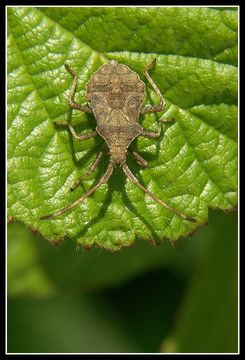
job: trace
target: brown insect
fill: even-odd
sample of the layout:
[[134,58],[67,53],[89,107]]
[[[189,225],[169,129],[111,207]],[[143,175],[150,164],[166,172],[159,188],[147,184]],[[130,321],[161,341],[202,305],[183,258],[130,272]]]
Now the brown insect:
[[[183,219],[193,223],[197,221],[193,218],[188,216],[178,211],[165,203],[143,186],[131,171],[126,163],[127,156],[130,151],[136,162],[144,167],[148,166],[148,162],[136,152],[129,150],[129,145],[136,137],[141,136],[149,138],[156,138],[160,136],[161,130],[161,125],[157,132],[148,131],[143,129],[138,123],[140,114],[153,113],[161,111],[165,105],[164,99],[158,88],[150,76],[148,71],[155,65],[156,58],[151,63],[147,65],[144,71],[145,76],[160,99],[160,105],[141,107],[145,97],[145,83],[141,81],[138,74],[134,72],[128,67],[112,59],[109,63],[101,66],[99,70],[95,72],[87,85],[87,90],[86,97],[89,103],[85,105],[81,105],[74,101],[74,97],[78,79],[77,74],[66,64],[64,65],[73,78],[73,84],[68,98],[69,105],[73,108],[86,113],[94,114],[97,122],[96,130],[83,134],[77,134],[71,125],[63,122],[57,122],[56,124],[68,128],[74,138],[81,141],[100,135],[105,141],[105,143],[86,173],[75,182],[71,188],[72,191],[77,187],[84,177],[91,174],[96,168],[105,153],[106,149],[109,156],[109,164],[104,174],[97,184],[75,201],[66,207],[51,214],[41,217],[42,220],[53,218],[64,213],[79,204],[97,190],[101,185],[106,183],[111,176],[115,167],[120,166],[129,179],[158,203]],[[168,119],[161,119],[160,122],[173,121]]]

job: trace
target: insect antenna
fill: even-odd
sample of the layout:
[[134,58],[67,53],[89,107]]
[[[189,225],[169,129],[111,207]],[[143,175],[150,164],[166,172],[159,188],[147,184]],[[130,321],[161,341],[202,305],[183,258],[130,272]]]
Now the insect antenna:
[[184,214],[175,209],[168,205],[158,198],[140,183],[139,181],[131,171],[127,165],[125,163],[123,166],[123,170],[127,177],[137,186],[146,193],[159,204],[163,206],[165,208],[169,210],[174,213],[181,218],[190,222],[196,222],[196,220],[195,219]]
[[66,207],[51,214],[40,217],[40,220],[45,220],[53,218],[62,214],[71,209],[80,203],[88,197],[98,189],[101,185],[106,183],[109,179],[111,176],[113,172],[113,166],[110,162],[109,164],[106,171],[97,184],[84,194],[78,199]]

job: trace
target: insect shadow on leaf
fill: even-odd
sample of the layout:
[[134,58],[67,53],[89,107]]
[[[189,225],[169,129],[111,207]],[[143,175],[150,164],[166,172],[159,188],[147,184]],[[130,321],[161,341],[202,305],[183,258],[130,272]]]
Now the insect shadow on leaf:
[[98,214],[86,224],[78,234],[76,234],[76,239],[84,236],[90,228],[100,220],[105,215],[108,208],[112,200],[112,193],[108,191],[102,205],[99,210]]
[[143,215],[138,212],[136,207],[134,205],[130,200],[124,187],[122,194],[122,198],[125,205],[131,212],[137,216],[141,221],[150,231],[156,243],[160,243],[160,241],[159,237],[156,232],[153,226],[147,221]]
[[74,70],[67,64],[65,64],[66,69],[73,76],[73,81],[68,100],[69,105],[74,109],[90,114],[94,114],[97,124],[95,131],[79,134],[75,130],[71,124],[63,122],[55,123],[69,129],[71,134],[76,140],[83,141],[100,135],[105,141],[94,161],[90,166],[87,172],[78,179],[71,187],[72,192],[77,187],[84,178],[94,172],[102,158],[105,154],[109,155],[109,163],[104,173],[98,182],[79,198],[64,208],[48,215],[42,216],[40,219],[44,220],[53,218],[60,215],[73,208],[83,201],[96,191],[100,186],[108,182],[113,173],[115,167],[120,166],[127,178],[159,204],[184,220],[191,222],[196,222],[195,219],[186,215],[165,203],[146,188],[132,172],[125,161],[129,155],[140,165],[144,167],[148,167],[148,162],[137,152],[129,148],[131,142],[139,136],[155,139],[160,137],[163,122],[174,121],[170,119],[161,118],[159,126],[156,132],[146,130],[139,125],[139,116],[143,114],[160,112],[165,106],[165,101],[160,91],[149,74],[149,70],[156,64],[156,58],[152,62],[147,65],[144,71],[145,76],[154,91],[160,99],[160,104],[152,106],[142,106],[145,96],[145,83],[141,81],[139,75],[131,70],[126,65],[120,64],[114,60],[109,61],[109,63],[101,66],[99,70],[93,74],[87,85],[86,97],[88,101],[88,104],[81,105],[74,100],[75,92],[77,85],[78,77]]

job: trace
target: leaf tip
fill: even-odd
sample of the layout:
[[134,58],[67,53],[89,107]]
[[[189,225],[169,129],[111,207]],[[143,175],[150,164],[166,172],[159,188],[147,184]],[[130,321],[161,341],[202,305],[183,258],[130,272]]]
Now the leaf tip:
[[39,233],[38,229],[37,229],[30,225],[27,225],[27,228],[31,231],[34,236],[35,236]]
[[15,217],[9,216],[7,220],[7,222],[8,224],[13,223],[15,219],[13,218]]
[[155,240],[157,239],[150,238],[149,241],[149,243],[153,245],[154,246],[158,246],[162,243],[161,242],[160,240]]
[[58,239],[51,242],[51,244],[55,247],[59,247],[63,240],[64,239]]

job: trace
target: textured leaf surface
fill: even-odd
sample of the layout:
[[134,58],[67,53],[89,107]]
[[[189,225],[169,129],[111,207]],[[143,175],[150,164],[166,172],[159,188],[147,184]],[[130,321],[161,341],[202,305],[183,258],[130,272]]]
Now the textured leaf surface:
[[[161,240],[166,237],[173,241],[194,231],[197,226],[207,221],[208,206],[229,211],[236,206],[237,196],[237,11],[200,8],[13,8],[8,9],[8,196],[9,216],[17,219],[39,231],[52,242],[59,242],[66,235],[84,246],[98,245],[112,251],[131,245],[135,238]],[[104,172],[108,159],[104,159],[95,174],[88,177],[73,194],[69,190],[74,181],[87,170],[103,142],[100,138],[78,142],[72,139],[66,130],[56,128],[53,123],[61,120],[73,123],[78,131],[94,130],[96,123],[94,118],[69,109],[67,98],[72,81],[64,66],[65,61],[78,72],[79,80],[76,99],[79,103],[85,103],[85,86],[94,72],[109,59],[115,59],[129,66],[142,77],[144,67],[156,56],[157,62],[152,76],[167,100],[166,110],[158,115],[148,115],[141,118],[140,123],[148,130],[156,130],[160,116],[175,118],[175,122],[164,125],[162,136],[157,140],[137,138],[132,145],[150,164],[149,168],[143,170],[129,159],[128,164],[145,186],[169,205],[198,220],[198,224],[187,223],[159,205],[126,180],[119,168],[109,182],[90,197],[71,211],[51,220],[41,222],[40,217],[63,207],[76,199],[96,182]],[[158,100],[148,85],[146,104],[156,104]]]

